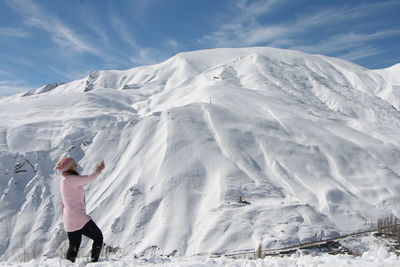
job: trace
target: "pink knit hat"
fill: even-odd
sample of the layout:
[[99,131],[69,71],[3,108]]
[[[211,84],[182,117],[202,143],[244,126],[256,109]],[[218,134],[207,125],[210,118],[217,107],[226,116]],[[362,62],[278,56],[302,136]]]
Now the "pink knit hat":
[[61,159],[60,159],[56,165],[56,169],[62,171],[60,172],[64,172],[70,169],[75,162],[73,158],[69,157],[65,157]]

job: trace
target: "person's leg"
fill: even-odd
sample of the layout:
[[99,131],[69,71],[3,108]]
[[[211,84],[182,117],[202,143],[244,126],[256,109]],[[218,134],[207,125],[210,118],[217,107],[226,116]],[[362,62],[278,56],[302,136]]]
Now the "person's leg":
[[95,223],[91,220],[81,229],[83,235],[84,235],[94,240],[93,241],[91,256],[91,261],[93,262],[97,262],[99,258],[101,251],[103,243],[103,236],[101,231]]
[[75,262],[79,249],[81,242],[82,235],[79,229],[78,231],[70,232],[66,233],[68,234],[69,243],[69,247],[67,252],[66,259],[70,260],[71,262]]

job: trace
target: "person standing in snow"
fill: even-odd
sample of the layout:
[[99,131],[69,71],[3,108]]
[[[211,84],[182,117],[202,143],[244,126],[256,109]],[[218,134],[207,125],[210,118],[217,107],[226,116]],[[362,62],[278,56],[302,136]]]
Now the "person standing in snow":
[[60,160],[56,165],[56,169],[62,173],[62,178],[60,183],[61,201],[61,205],[64,227],[68,235],[69,245],[66,258],[72,262],[75,262],[81,244],[82,234],[93,240],[91,255],[91,262],[97,262],[99,258],[103,243],[103,236],[101,231],[91,218],[86,212],[84,186],[94,181],[101,173],[105,167],[103,160],[97,167],[95,172],[90,175],[79,175],[76,168],[78,167],[73,158],[65,157]]

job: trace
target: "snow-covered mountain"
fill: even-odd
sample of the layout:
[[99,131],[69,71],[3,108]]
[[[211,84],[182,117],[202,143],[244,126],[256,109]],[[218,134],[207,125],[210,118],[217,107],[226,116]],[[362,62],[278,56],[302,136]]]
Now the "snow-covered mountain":
[[261,244],[263,248],[278,247],[369,228],[378,218],[391,214],[400,215],[400,64],[381,70],[369,70],[348,62],[330,57],[270,48],[243,48],[206,50],[179,54],[160,64],[121,71],[95,71],[84,79],[62,84],[52,84],[30,92],[0,99],[0,259],[18,258],[22,255],[59,255],[65,247],[66,236],[63,230],[59,205],[59,177],[53,169],[59,157],[69,154],[79,161],[82,173],[89,173],[103,158],[107,166],[104,174],[87,188],[86,198],[88,211],[103,231],[106,244],[119,248],[122,254],[140,254],[149,249],[165,254],[176,253],[182,255],[237,251],[256,248]]

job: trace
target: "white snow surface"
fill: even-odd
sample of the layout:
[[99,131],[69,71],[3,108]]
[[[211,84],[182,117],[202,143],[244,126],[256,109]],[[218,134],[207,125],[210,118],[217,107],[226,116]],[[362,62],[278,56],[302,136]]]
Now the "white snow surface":
[[[380,218],[389,214],[400,215],[400,64],[381,70],[369,70],[349,62],[329,57],[273,48],[256,47],[235,49],[216,49],[182,53],[160,64],[121,71],[93,71],[89,77],[60,85],[52,84],[30,92],[0,99],[0,260],[15,260],[40,256],[53,257],[61,256],[67,243],[60,211],[59,176],[54,170],[54,165],[62,156],[69,155],[78,160],[82,173],[89,173],[101,159],[105,161],[106,169],[99,179],[86,188],[87,210],[103,232],[107,245],[117,248],[122,256],[142,255],[155,248],[162,255],[190,256],[253,250],[261,244],[263,248],[277,248],[368,229]],[[352,262],[351,256],[337,256],[338,261]],[[82,253],[87,253],[90,246],[82,243]],[[251,204],[237,203],[240,196]],[[274,259],[280,263],[286,261],[290,267],[290,259]],[[246,264],[237,266],[260,266],[256,263]],[[191,263],[183,262],[181,266],[196,266]],[[48,267],[57,261],[49,260]]]
[[219,258],[197,257],[174,257],[170,258],[155,256],[147,258],[135,259],[130,259],[126,258],[120,259],[110,259],[97,263],[90,263],[87,259],[79,260],[73,264],[65,260],[58,258],[43,260],[33,260],[24,263],[0,262],[0,266],[9,266],[32,267],[38,266],[43,267],[76,266],[106,267],[109,266],[123,267],[128,266],[135,266],[192,267],[198,267],[202,266],[211,267],[225,266],[236,267],[294,267],[305,266],[346,267],[374,267],[378,266],[385,267],[395,267],[399,266],[400,258],[393,253],[388,253],[385,249],[381,248],[373,252],[371,251],[366,252],[360,257],[356,257],[348,255],[326,255],[320,256],[302,255],[296,254],[289,257],[267,257],[263,259],[254,260],[244,259],[231,259],[223,257]]

